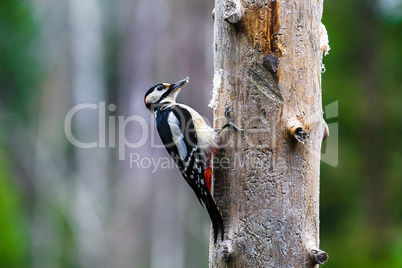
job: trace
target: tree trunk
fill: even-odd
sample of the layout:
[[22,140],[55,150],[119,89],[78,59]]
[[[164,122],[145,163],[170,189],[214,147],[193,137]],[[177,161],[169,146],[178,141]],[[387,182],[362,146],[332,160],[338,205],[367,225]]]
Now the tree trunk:
[[319,175],[321,143],[327,135],[327,128],[322,116],[321,83],[321,73],[322,55],[326,45],[320,45],[320,33],[323,1],[294,0],[281,2],[256,0],[216,0],[214,14],[214,73],[214,89],[211,104],[214,108],[214,127],[221,127],[225,121],[223,115],[226,108],[232,105],[230,110],[234,123],[245,130],[241,132],[233,130],[221,132],[222,147],[214,158],[214,196],[223,214],[225,229],[224,241],[214,244],[212,238],[210,245],[210,267],[313,267],[317,264],[325,262],[328,256],[325,252],[319,250]]

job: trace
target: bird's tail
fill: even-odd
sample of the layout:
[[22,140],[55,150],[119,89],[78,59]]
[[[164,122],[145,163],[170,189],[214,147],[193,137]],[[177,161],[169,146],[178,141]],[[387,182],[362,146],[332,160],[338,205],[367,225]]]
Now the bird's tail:
[[205,205],[206,208],[210,217],[212,223],[214,234],[214,244],[215,242],[216,244],[219,231],[220,229],[221,235],[221,239],[223,242],[224,233],[224,229],[223,220],[221,212],[218,207],[210,192],[208,192],[207,195]]

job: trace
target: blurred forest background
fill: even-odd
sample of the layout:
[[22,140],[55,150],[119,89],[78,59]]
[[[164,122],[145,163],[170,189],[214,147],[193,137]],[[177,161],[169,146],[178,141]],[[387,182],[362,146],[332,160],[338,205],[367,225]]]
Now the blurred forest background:
[[[211,15],[214,1],[184,0],[117,0],[113,1],[85,0],[36,0],[28,1],[2,0],[0,8],[0,267],[208,267],[209,218],[175,168],[157,169],[149,162],[151,158],[168,157],[160,142],[154,131],[153,118],[143,105],[143,95],[149,87],[160,82],[174,82],[189,75],[191,83],[181,92],[180,101],[189,104],[212,121],[212,111],[207,105],[211,97],[213,69],[213,21]],[[321,248],[331,255],[325,267],[402,267],[402,146],[400,137],[402,132],[402,2],[398,0],[327,0],[324,4],[323,22],[327,28],[331,47],[330,54],[323,59],[326,70],[322,78],[323,106],[336,102],[339,109],[336,117],[326,119],[330,125],[339,128],[338,165],[321,164]],[[73,146],[66,137],[64,126],[67,113],[75,106],[84,103],[96,104],[95,109],[80,110],[73,118],[73,135],[81,142],[97,142],[97,148],[84,149]],[[140,148],[127,148],[123,151],[120,137],[125,136],[130,143],[140,143],[145,133],[149,138]],[[135,120],[118,129],[118,120],[137,114],[145,120]],[[149,160],[130,167],[130,156]]]

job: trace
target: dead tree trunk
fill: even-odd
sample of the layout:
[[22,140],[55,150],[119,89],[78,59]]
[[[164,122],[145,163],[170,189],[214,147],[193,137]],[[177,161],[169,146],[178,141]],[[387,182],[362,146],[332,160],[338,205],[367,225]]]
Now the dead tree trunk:
[[312,267],[327,260],[327,254],[319,250],[319,176],[321,143],[327,134],[327,128],[322,116],[321,83],[321,65],[324,46],[320,44],[320,36],[323,1],[295,0],[277,2],[264,0],[216,0],[214,14],[214,87],[212,105],[214,109],[214,126],[219,127],[224,124],[223,112],[232,104],[231,113],[234,123],[246,130],[242,132],[230,131],[222,132],[223,146],[214,159],[214,195],[224,217],[225,231],[224,241],[214,244],[212,240],[210,246],[210,267]]

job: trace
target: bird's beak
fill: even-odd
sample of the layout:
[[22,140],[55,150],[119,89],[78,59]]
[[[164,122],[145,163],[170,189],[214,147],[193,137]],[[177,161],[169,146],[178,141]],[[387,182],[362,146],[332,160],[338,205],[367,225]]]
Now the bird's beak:
[[189,78],[188,77],[184,79],[172,84],[170,84],[169,89],[172,93],[174,92],[178,92],[182,86],[189,82]]

